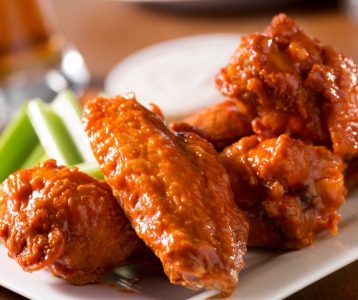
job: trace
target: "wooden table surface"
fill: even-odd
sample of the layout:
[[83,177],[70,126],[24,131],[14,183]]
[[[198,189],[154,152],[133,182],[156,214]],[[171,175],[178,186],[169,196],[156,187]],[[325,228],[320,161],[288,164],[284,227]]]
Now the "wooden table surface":
[[[242,33],[262,30],[269,23],[272,16],[275,12],[271,11],[267,13],[253,14],[208,15],[183,14],[151,7],[110,1],[76,0],[53,0],[59,22],[64,33],[83,54],[93,78],[93,84],[101,85],[105,76],[116,63],[133,52],[149,45],[169,39],[183,36],[206,33],[229,32]],[[297,19],[303,28],[323,41],[334,45],[346,54],[352,57],[358,62],[358,25],[348,18],[344,10],[338,8],[307,10],[289,8],[289,14]],[[300,299],[358,299],[358,261],[301,290],[287,299],[293,300]],[[0,287],[0,299],[23,299],[22,297]]]

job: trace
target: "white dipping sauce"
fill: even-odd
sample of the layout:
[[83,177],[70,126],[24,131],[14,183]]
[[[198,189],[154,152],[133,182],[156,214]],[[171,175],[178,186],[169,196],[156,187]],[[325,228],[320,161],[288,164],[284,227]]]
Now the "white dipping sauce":
[[106,79],[105,84],[105,92],[111,96],[132,92],[136,94],[137,100],[149,108],[149,102],[158,105],[168,119],[180,118],[190,113],[218,102],[223,98],[216,89],[214,79],[217,73],[228,63],[229,59],[239,45],[240,35],[236,34],[208,34],[175,39],[146,48],[130,56],[115,66]]

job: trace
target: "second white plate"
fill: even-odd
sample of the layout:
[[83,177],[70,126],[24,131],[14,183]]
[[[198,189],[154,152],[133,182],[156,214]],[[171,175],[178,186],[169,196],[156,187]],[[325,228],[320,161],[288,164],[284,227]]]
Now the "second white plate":
[[105,92],[110,95],[124,94],[130,92],[135,92],[138,100],[145,105],[151,102],[157,104],[162,110],[167,118],[171,119],[184,116],[192,112],[211,105],[223,99],[215,87],[214,77],[227,62],[232,54],[238,46],[240,41],[240,34],[207,34],[176,39],[151,46],[133,54],[116,65],[105,80]]

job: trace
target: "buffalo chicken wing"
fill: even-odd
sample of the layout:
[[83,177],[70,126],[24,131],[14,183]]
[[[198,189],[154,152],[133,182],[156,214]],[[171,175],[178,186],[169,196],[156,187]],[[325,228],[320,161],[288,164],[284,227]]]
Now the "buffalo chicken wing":
[[80,172],[75,168],[59,167],[54,160],[50,160],[29,170],[21,170],[15,173],[3,182],[0,188],[0,236],[8,250],[9,256],[15,259],[24,270],[32,272],[43,268],[48,267],[52,273],[74,284],[82,284],[100,281],[105,274],[124,262],[137,248],[140,241],[118,204],[107,184]]
[[346,159],[354,158],[358,153],[358,74],[357,67],[351,59],[345,56],[332,47],[324,44],[306,34],[297,26],[295,22],[284,14],[280,14],[274,18],[271,25],[261,34],[255,34],[243,38],[239,47],[228,64],[217,77],[216,82],[219,89],[226,96],[237,98],[249,105],[254,112],[253,131],[262,138],[268,138],[277,136],[283,133],[316,145],[323,145],[331,147],[336,154]]
[[228,147],[222,152],[221,157],[230,177],[233,191],[238,205],[245,213],[248,219],[250,227],[248,245],[279,249],[297,249],[311,244],[317,234],[325,230],[335,233],[340,216],[336,210],[345,202],[345,190],[343,180],[343,164],[340,158],[324,147],[307,145],[286,135],[282,135],[277,138],[270,139],[260,142],[257,136],[247,137]]
[[187,117],[181,121],[172,123],[170,127],[173,130],[177,132],[193,132],[211,142],[215,147],[219,151],[235,142],[240,138],[247,135],[251,135],[252,131],[250,113],[243,104],[238,101],[232,99],[228,99],[223,102],[221,102],[211,107],[202,110]]
[[113,98],[98,98],[85,104],[84,123],[94,153],[108,182],[119,202],[130,219],[137,234],[154,252],[161,260],[165,272],[172,283],[181,284],[192,289],[205,288],[215,289],[229,295],[236,286],[239,271],[244,267],[243,259],[246,249],[248,226],[245,218],[235,203],[231,189],[229,179],[214,148],[207,141],[192,133],[173,134],[165,125],[162,119],[142,106],[131,95],[126,99],[120,96]]

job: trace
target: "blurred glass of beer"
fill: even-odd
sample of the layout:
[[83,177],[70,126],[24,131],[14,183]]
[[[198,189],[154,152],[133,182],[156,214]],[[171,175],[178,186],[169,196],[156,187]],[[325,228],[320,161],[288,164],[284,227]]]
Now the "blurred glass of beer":
[[64,46],[64,39],[56,32],[48,0],[0,0],[0,78],[4,78],[11,73],[49,63],[59,58],[61,50]]
[[56,26],[52,8],[52,0],[0,0],[0,130],[8,121],[24,100],[35,97],[39,97],[47,101],[52,100],[59,91],[65,88],[71,88],[79,92],[88,83],[89,75],[81,54],[71,45],[65,39]]

